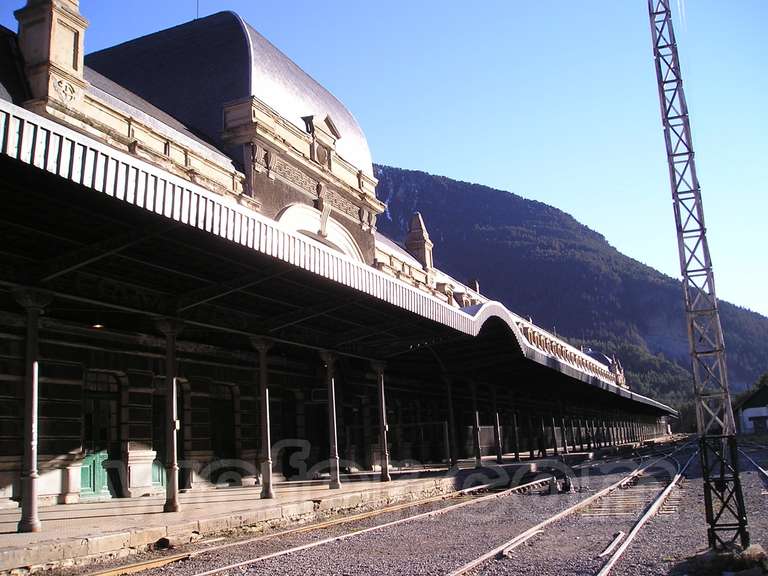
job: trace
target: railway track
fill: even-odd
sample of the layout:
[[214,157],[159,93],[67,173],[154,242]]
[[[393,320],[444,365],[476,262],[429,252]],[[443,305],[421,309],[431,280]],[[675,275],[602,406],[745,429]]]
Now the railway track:
[[[764,468],[743,449],[740,448],[739,451],[742,456],[751,463],[756,470],[763,484],[762,495],[768,495],[768,469]],[[768,448],[760,446],[760,450],[767,450]]]
[[[497,499],[509,494],[518,494],[536,491],[551,485],[554,477],[548,476],[511,488],[501,488],[497,485],[485,485],[444,495],[384,508],[377,510],[276,532],[247,539],[228,542],[94,572],[88,576],[114,576],[137,573],[155,569],[171,569],[171,565],[182,563],[187,566],[185,573],[191,576],[210,576],[222,574],[243,573],[259,564],[294,554],[300,553],[367,534],[393,529],[407,523],[448,514],[461,509]],[[643,477],[643,472],[655,463],[670,456],[666,455],[659,456],[654,450],[654,458],[645,453],[632,472],[607,488],[582,500],[574,506],[549,518],[544,525],[596,503],[602,498],[618,488],[622,488],[622,500],[627,504],[630,493],[634,499],[649,488],[651,482]],[[365,522],[377,517],[401,511],[405,512],[438,502],[439,507],[392,520],[369,525]],[[538,534],[534,529],[525,532],[515,539],[517,545]],[[311,539],[298,545],[290,546],[292,537],[304,533],[311,533],[298,541]],[[193,566],[206,567],[201,571],[193,572]],[[333,534],[337,526],[344,529],[342,533]],[[334,535],[326,537],[322,533],[326,530]],[[236,562],[231,562],[232,556],[241,560]],[[625,463],[633,460],[624,458]]]
[[[611,543],[599,556],[606,560],[596,575],[607,576],[648,520],[663,510],[666,502],[673,490],[681,481],[685,471],[698,453],[694,452],[682,466],[673,455],[687,447],[682,447],[669,455],[661,457],[643,466],[639,467],[622,479],[592,496],[545,520],[492,549],[449,573],[449,576],[460,576],[472,573],[481,573],[483,565],[494,559],[509,558],[514,554],[514,550],[529,540],[543,533],[547,526],[574,515],[619,517],[636,515],[641,512],[641,516],[628,533],[619,532]],[[676,465],[676,472],[670,481],[662,482],[652,474],[646,474],[654,465],[663,460],[671,460]],[[667,512],[674,507],[674,502],[670,502]]]
[[192,559],[201,555],[214,553],[238,546],[243,546],[303,533],[322,530],[337,526],[354,523],[379,516],[443,501],[452,501],[450,505],[375,526],[368,529],[353,531],[347,534],[317,541],[308,546],[295,547],[246,561],[225,566],[197,574],[196,576],[215,574],[242,567],[271,558],[277,557],[371,531],[426,517],[442,514],[472,504],[514,493],[524,493],[550,485],[553,476],[547,476],[510,488],[499,489],[497,483],[485,484],[433,497],[386,507],[371,511],[342,517],[250,538],[209,546],[186,552],[164,556],[91,572],[86,576],[118,576],[138,573]]

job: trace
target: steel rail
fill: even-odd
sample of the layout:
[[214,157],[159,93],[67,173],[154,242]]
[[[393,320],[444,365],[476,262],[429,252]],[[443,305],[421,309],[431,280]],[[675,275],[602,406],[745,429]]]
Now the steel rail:
[[699,452],[698,449],[681,468],[679,462],[675,458],[671,458],[677,463],[678,470],[675,476],[661,493],[648,507],[643,515],[636,523],[623,541],[599,571],[596,576],[607,576],[645,524],[657,513],[673,489],[678,483],[693,460]]
[[591,496],[552,516],[518,535],[449,573],[448,576],[461,576],[473,570],[487,561],[504,554],[522,540],[527,540],[545,527],[561,519],[571,515],[581,509],[606,496],[626,484],[656,463],[669,458],[674,454],[688,447],[687,444],[670,453],[644,465],[640,465],[628,475],[611,485]]
[[[738,451],[755,467],[766,489],[768,489],[768,469],[763,468],[751,457],[743,450],[740,448]],[[765,446],[760,448],[765,449]]]
[[[314,523],[273,533],[213,546],[209,546],[196,550],[133,563],[90,573],[86,576],[119,576],[123,574],[130,574],[161,567],[180,561],[188,560],[205,553],[215,552],[229,548],[322,529],[355,522],[369,518],[443,500],[448,500],[472,493],[496,488],[505,483],[503,480],[493,482],[415,501],[403,503],[353,515],[336,518],[318,523]],[[472,500],[438,510],[452,509],[458,506],[476,502],[510,493],[524,491],[550,482],[550,476],[544,478]]]
[[422,513],[363,529],[309,543],[275,552],[255,558],[202,572],[194,574],[193,576],[212,576],[226,571],[251,565],[264,561],[334,542],[345,540],[349,538],[413,521],[419,519],[441,515],[464,507],[482,502],[549,483],[551,477],[535,481],[477,498],[435,510]]

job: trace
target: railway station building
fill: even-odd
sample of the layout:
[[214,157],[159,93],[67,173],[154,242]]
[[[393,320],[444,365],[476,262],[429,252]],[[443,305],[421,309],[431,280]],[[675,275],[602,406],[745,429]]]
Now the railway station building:
[[18,32],[0,29],[0,228],[0,503],[23,508],[19,531],[38,531],[37,505],[166,494],[166,511],[178,510],[178,493],[226,485],[251,486],[267,499],[274,495],[275,478],[328,482],[333,488],[358,471],[375,471],[386,482],[392,470],[431,464],[455,467],[462,458],[481,466],[483,455],[526,457],[645,440],[665,433],[671,408],[631,390],[618,360],[584,352],[483,295],[479,282],[461,282],[435,267],[427,221],[415,213],[404,246],[381,235],[375,223],[386,207],[376,196],[376,181],[365,133],[346,107],[235,13],[222,12],[84,56],[88,24],[76,0],[30,0],[16,11]]

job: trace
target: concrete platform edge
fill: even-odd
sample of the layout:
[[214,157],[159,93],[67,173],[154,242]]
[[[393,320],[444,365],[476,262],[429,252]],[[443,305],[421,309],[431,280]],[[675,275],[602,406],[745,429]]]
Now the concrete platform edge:
[[[151,549],[163,537],[179,544],[241,528],[305,523],[362,508],[366,510],[447,493],[463,488],[469,477],[478,471],[464,469],[459,474],[420,480],[405,484],[396,481],[370,490],[363,490],[327,495],[320,499],[295,501],[282,503],[275,501],[275,506],[207,517],[168,526],[157,526],[52,540],[0,550],[0,576],[50,570],[60,567],[92,563],[124,557]],[[508,471],[521,465],[501,465]]]

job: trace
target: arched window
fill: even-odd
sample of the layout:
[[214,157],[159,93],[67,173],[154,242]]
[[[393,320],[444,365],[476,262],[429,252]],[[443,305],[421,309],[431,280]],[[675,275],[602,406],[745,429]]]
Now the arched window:
[[300,233],[357,261],[364,262],[363,254],[353,236],[338,222],[329,216],[325,227],[326,235],[322,237],[319,233],[322,227],[322,216],[321,212],[310,206],[303,204],[292,204],[284,209],[278,214],[277,219],[280,224],[289,229]]

